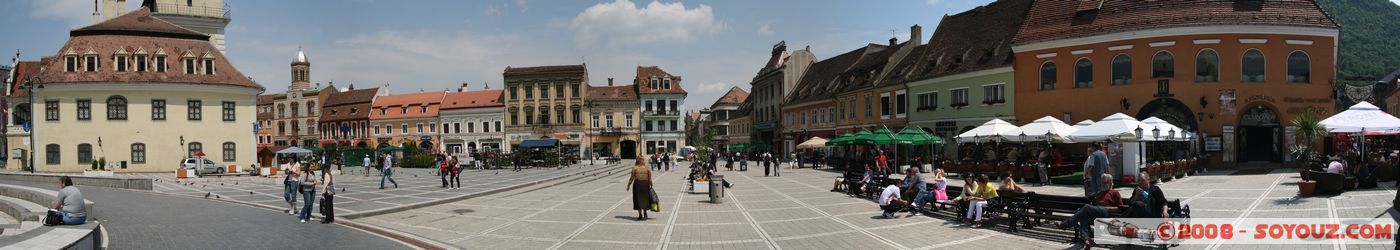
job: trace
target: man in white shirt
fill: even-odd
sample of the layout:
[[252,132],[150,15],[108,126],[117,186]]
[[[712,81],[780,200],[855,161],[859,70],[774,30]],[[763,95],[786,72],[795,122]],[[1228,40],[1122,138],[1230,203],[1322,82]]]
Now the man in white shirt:
[[1330,173],[1341,174],[1344,168],[1344,165],[1337,157],[1333,156],[1331,161],[1328,166],[1326,170],[1326,172]]
[[371,167],[373,166],[373,161],[372,163],[371,159],[367,153],[363,158],[362,161],[362,165],[364,168],[364,176],[367,177],[369,172],[368,172]]
[[879,205],[883,211],[882,215],[887,218],[894,217],[895,213],[899,211],[903,206],[908,204],[907,201],[900,199],[900,189],[903,183],[899,182],[895,182],[884,189],[881,194],[879,200]]
[[383,171],[381,178],[381,183],[380,189],[385,189],[384,181],[387,180],[394,185],[395,188],[399,188],[396,182],[392,177],[393,171],[392,159],[392,155],[386,155],[384,159],[382,171]]

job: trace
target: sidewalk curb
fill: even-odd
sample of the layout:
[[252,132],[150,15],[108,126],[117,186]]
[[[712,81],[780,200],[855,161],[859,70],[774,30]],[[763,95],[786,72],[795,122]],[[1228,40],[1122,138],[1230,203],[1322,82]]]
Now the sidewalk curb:
[[338,216],[340,218],[354,219],[385,214],[450,203],[462,200],[484,196],[518,189],[553,181],[569,177],[589,175],[619,167],[617,166],[605,166],[595,169],[586,171],[575,174],[562,175],[557,177],[528,182],[522,183],[515,185],[482,192],[462,195],[443,199],[427,201],[405,205],[346,214]]

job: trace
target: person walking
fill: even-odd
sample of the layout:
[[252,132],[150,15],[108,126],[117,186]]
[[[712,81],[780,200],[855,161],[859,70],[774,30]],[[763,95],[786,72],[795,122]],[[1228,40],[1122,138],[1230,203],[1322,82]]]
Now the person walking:
[[671,153],[667,152],[663,154],[663,161],[665,164],[665,171],[671,171],[673,163],[674,163],[674,159],[671,154]]
[[1088,194],[1095,194],[1106,188],[1102,185],[1101,178],[1105,173],[1108,163],[1108,158],[1101,145],[1097,144],[1090,144],[1088,156],[1089,156],[1088,162],[1085,163],[1089,169],[1086,168],[1085,175],[1089,176],[1087,188]]
[[296,207],[298,184],[298,178],[299,164],[293,163],[287,163],[285,159],[284,162],[279,167],[284,174],[284,199],[288,204],[290,208],[286,211],[290,215],[296,215],[298,211]]
[[632,191],[633,203],[633,209],[638,211],[638,215],[637,220],[647,220],[647,215],[646,211],[651,209],[652,204],[656,202],[652,198],[652,187],[651,176],[652,172],[644,160],[638,159],[635,163],[631,171],[626,189]]
[[392,154],[386,154],[383,161],[381,181],[380,189],[385,189],[385,180],[387,180],[394,185],[395,188],[399,188],[396,182],[392,177],[393,171],[393,165]]
[[321,180],[325,187],[321,193],[322,197],[321,202],[320,211],[323,218],[321,222],[323,224],[334,223],[334,212],[333,201],[335,193],[334,188],[334,175],[329,171],[322,171]]
[[298,217],[303,224],[310,219],[311,214],[311,210],[313,206],[316,193],[315,191],[320,178],[316,175],[312,173],[317,170],[314,163],[305,165],[301,170],[302,172],[300,180],[300,188],[303,200],[303,206]]
[[369,154],[365,154],[362,160],[362,164],[364,172],[364,177],[368,177],[369,175],[369,171],[374,165],[370,158]]
[[765,174],[765,177],[770,176],[770,166],[771,155],[767,152],[765,151],[764,153],[760,155],[760,161],[762,162]]
[[459,164],[458,160],[457,160],[456,156],[452,156],[449,161],[450,163],[449,170],[451,174],[451,178],[449,183],[449,187],[454,188],[461,188],[460,179],[460,174],[463,169]]
[[449,166],[450,162],[443,159],[443,156],[438,156],[439,169],[438,174],[440,175],[441,183],[441,188],[449,188]]
[[521,154],[518,152],[514,152],[513,155],[514,161],[513,159],[514,167],[513,165],[514,169],[513,171],[517,172],[521,171],[521,167],[522,163]]

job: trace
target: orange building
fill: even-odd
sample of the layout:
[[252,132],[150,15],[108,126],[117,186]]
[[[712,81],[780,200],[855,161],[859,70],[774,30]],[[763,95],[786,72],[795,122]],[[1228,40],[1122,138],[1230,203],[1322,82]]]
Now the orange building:
[[1053,116],[1070,123],[1087,119],[1096,120],[1115,113],[1123,113],[1141,119],[1156,116],[1188,130],[1204,134],[1206,150],[1216,162],[1280,162],[1285,160],[1286,150],[1294,141],[1288,121],[1305,112],[1313,111],[1323,118],[1333,113],[1332,92],[1336,73],[1338,26],[1314,1],[1302,0],[1259,1],[1197,1],[1175,0],[1149,1],[1108,0],[1101,1],[1036,1],[1025,24],[1014,39],[1015,113],[1019,119]]

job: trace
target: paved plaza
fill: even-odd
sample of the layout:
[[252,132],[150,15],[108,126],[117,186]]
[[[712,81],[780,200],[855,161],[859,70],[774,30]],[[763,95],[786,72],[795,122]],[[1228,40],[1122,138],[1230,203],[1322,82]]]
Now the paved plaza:
[[[517,172],[509,169],[497,170],[464,170],[460,176],[462,188],[458,189],[442,188],[441,178],[436,175],[436,169],[412,169],[398,168],[393,176],[398,184],[398,188],[386,181],[384,189],[379,189],[381,178],[378,170],[371,170],[367,178],[364,174],[364,167],[347,167],[335,178],[337,193],[335,206],[338,216],[354,215],[358,213],[392,211],[416,204],[448,199],[458,199],[588,172],[598,170],[609,165],[600,164],[594,165],[580,164],[563,168],[539,168],[527,169]],[[154,191],[182,196],[202,198],[207,194],[213,199],[227,199],[285,209],[287,205],[283,197],[282,178],[271,178],[248,176],[234,176],[176,179],[173,174],[162,173],[158,174],[134,174],[134,176],[155,179]]]
[[[879,249],[929,249],[950,247],[980,249],[1061,249],[1078,247],[1067,242],[1070,233],[1042,227],[1013,234],[1007,232],[1002,218],[983,228],[971,228],[954,223],[951,213],[881,219],[874,202],[829,192],[831,182],[839,173],[822,170],[786,170],[781,177],[764,177],[760,167],[747,172],[722,172],[735,186],[721,204],[711,204],[706,195],[684,193],[684,171],[656,173],[656,186],[662,202],[662,213],[653,213],[648,221],[636,221],[629,192],[625,190],[626,173],[565,179],[549,183],[545,187],[514,190],[439,205],[357,219],[363,223],[374,224],[467,249]],[[1387,211],[1395,192],[1393,183],[1383,183],[1382,188],[1352,191],[1339,196],[1296,198],[1297,173],[1285,168],[1267,174],[1230,175],[1234,170],[1221,170],[1162,184],[1168,197],[1190,204],[1194,218],[1288,218],[1391,217]],[[1343,245],[1331,243],[1319,245],[1288,245],[1288,249],[1360,249],[1393,248],[1389,245]],[[1078,186],[1034,186],[1032,191],[1068,195],[1081,192]],[[1180,249],[1267,249],[1281,246],[1185,245]]]

